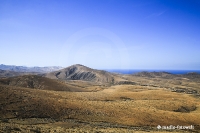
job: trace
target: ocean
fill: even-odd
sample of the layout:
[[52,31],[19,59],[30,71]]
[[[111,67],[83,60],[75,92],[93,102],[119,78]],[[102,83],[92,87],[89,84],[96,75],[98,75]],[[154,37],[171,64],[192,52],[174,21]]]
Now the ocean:
[[106,71],[115,73],[126,74],[133,74],[144,71],[151,72],[166,72],[174,74],[185,74],[193,72],[198,73],[200,74],[200,70],[147,70],[143,69],[145,70],[133,69],[106,69]]

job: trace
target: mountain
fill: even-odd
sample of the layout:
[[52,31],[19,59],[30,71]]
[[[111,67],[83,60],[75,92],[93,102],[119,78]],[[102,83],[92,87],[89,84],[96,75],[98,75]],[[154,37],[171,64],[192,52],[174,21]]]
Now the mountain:
[[6,70],[1,70],[0,68],[0,77],[10,77],[22,75],[28,74],[23,72],[18,72]]
[[0,69],[5,70],[13,71],[18,72],[35,72],[42,73],[46,73],[54,71],[61,69],[63,68],[58,66],[44,67],[30,67],[22,66],[8,65],[1,64],[0,67]]
[[200,78],[200,74],[198,73],[193,72],[185,74],[173,74],[166,72],[152,72],[142,71],[144,72],[135,73],[137,74],[132,74],[132,76],[140,77],[155,78],[171,79],[175,79],[182,78],[193,80],[199,80]]
[[137,73],[131,75],[136,76],[143,77],[154,78],[158,77],[163,78],[171,78],[176,77],[176,75],[166,72],[151,72],[144,71]]
[[200,79],[200,74],[198,73],[193,72],[189,73],[182,75],[183,77],[191,79]]
[[36,89],[46,90],[63,91],[88,91],[86,90],[85,90],[81,87],[76,86],[65,83],[61,81],[51,79],[37,75],[22,75],[24,76],[20,76],[5,78],[0,78],[0,85],[7,85],[11,86],[27,88]]
[[79,80],[90,81],[98,83],[110,83],[112,84],[118,81],[124,80],[117,74],[115,74],[107,72],[106,71],[93,69],[85,66],[84,65],[76,64],[60,70],[48,73],[43,76],[53,79],[70,80]]

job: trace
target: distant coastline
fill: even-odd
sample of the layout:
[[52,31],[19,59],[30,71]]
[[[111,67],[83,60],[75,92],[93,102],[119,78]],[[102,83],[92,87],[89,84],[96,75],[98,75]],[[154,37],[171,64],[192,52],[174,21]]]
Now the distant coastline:
[[[65,67],[57,66],[51,66],[41,67],[37,66],[33,67],[20,66],[12,65],[8,65],[0,64],[0,70],[5,70],[17,72],[31,72],[46,73],[50,72],[57,71],[64,68]],[[181,74],[194,73],[192,72],[200,74],[200,70],[175,70],[159,69],[97,69],[100,70],[104,70],[108,72],[123,74],[133,74],[146,71],[147,72],[167,72],[173,74]]]
[[133,74],[144,71],[151,72],[167,72],[173,74],[185,74],[195,72],[195,73],[199,73],[200,75],[200,70],[152,70],[148,69],[150,70],[146,69],[140,69],[142,70],[136,69],[105,69],[106,71],[115,73],[126,74]]

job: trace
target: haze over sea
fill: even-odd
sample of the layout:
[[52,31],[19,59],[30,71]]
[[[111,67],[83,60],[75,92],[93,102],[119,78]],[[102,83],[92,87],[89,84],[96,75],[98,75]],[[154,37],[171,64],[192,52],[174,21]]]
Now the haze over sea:
[[159,70],[145,69],[106,69],[106,71],[111,72],[123,74],[133,74],[144,71],[151,72],[167,72],[173,74],[185,74],[195,72],[195,73],[199,73],[200,75],[200,70]]

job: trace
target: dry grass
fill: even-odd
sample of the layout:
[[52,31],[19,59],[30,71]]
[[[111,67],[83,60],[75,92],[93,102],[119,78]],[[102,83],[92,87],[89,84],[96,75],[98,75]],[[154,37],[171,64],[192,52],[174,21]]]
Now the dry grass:
[[[54,133],[142,133],[146,132],[153,133],[168,133],[171,131],[159,130],[154,130],[152,131],[148,129],[135,129],[117,128],[111,128],[99,127],[94,128],[88,125],[79,127],[72,127],[68,128],[70,124],[55,122],[54,123],[46,124],[40,124],[34,125],[20,124],[0,123],[0,129],[1,129],[7,132],[16,133]],[[190,131],[182,131],[174,130],[173,133],[188,132]],[[5,128],[6,126],[7,128],[7,129]]]
[[[0,106],[1,104],[0,118],[4,120],[8,119],[8,123],[4,122],[0,123],[3,127],[7,124],[16,123],[20,126],[20,130],[25,130],[27,122],[24,123],[16,122],[17,118],[22,120],[33,118],[48,119],[48,121],[44,124],[38,124],[34,125],[34,123],[40,122],[37,120],[28,124],[34,126],[26,129],[35,129],[40,128],[40,131],[47,130],[58,130],[61,132],[83,132],[81,131],[92,132],[98,131],[105,132],[127,132],[130,128],[130,132],[136,131],[141,133],[143,129],[150,130],[143,127],[155,127],[158,125],[195,125],[195,129],[199,131],[200,115],[200,99],[188,94],[171,92],[162,88],[147,87],[136,85],[118,85],[105,88],[103,87],[98,89],[102,91],[92,92],[73,92],[53,91],[24,88],[0,85]],[[92,87],[87,86],[87,89],[93,90],[98,88],[98,86]],[[131,127],[141,127],[135,129]],[[154,129],[153,131],[158,131]],[[52,126],[50,122],[52,122]]]

